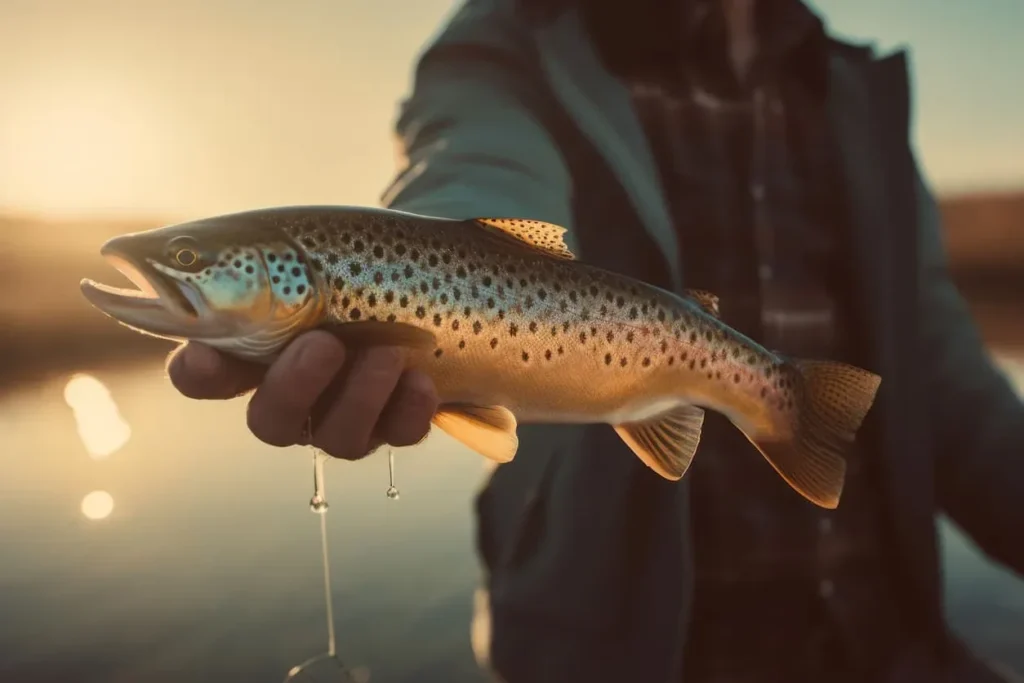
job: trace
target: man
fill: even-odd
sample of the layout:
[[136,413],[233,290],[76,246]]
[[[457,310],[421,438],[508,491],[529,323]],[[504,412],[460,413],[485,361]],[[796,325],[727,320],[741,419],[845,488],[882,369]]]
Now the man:
[[[679,292],[683,286],[715,291],[726,322],[785,354],[844,360],[880,373],[882,388],[852,457],[840,509],[823,512],[791,492],[724,419],[709,414],[693,470],[681,483],[667,483],[643,467],[607,426],[521,427],[517,460],[498,468],[477,502],[480,552],[487,572],[476,620],[491,633],[480,657],[506,682],[989,681],[998,679],[949,635],[943,617],[935,522],[936,512],[947,512],[993,559],[1024,572],[1024,408],[990,360],[944,265],[938,213],[908,146],[909,96],[904,55],[878,59],[870,49],[830,39],[818,18],[798,0],[633,0],[469,0],[422,57],[397,127],[409,161],[384,199],[392,208],[445,217],[504,216],[540,219],[569,227],[570,247],[585,260]],[[359,458],[378,443],[413,444],[426,433],[437,400],[427,377],[403,370],[401,351],[380,348],[348,360],[340,343],[317,331],[295,341],[265,375],[193,345],[171,360],[170,377],[187,396],[226,398],[255,387],[248,420],[256,436],[276,446],[311,441],[340,458]]]

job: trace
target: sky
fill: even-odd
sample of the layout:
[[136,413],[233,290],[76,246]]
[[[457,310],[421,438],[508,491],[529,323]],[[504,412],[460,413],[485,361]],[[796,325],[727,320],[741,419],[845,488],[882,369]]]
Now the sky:
[[[408,92],[415,57],[458,3],[444,0],[2,0],[0,14],[0,209],[54,216],[122,214],[188,218],[272,205],[318,203],[374,205],[395,170],[395,149],[391,131],[399,100]],[[929,178],[939,192],[1024,188],[1024,90],[1019,70],[1024,63],[1024,2],[1020,0],[815,0],[812,4],[837,34],[876,40],[881,49],[910,48],[915,98],[913,138]]]

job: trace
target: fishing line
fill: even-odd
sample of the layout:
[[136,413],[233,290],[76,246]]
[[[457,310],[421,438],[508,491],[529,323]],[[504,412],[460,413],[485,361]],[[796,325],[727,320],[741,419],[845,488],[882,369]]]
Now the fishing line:
[[309,501],[309,509],[320,517],[320,532],[325,610],[327,625],[327,651],[291,668],[283,683],[297,683],[301,681],[332,681],[336,683],[369,683],[369,670],[364,667],[349,669],[337,656],[336,637],[327,530],[327,513],[329,508],[325,488],[324,464],[329,456],[317,447],[311,447],[313,462],[313,494]]

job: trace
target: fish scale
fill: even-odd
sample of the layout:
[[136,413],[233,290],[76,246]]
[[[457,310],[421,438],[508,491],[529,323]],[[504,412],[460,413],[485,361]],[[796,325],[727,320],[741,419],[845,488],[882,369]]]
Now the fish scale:
[[[716,297],[700,291],[679,296],[631,278],[576,261],[562,239],[563,228],[534,220],[487,218],[459,221],[385,210],[344,207],[291,207],[233,214],[114,239],[103,248],[146,271],[147,263],[165,277],[152,282],[170,296],[162,311],[129,303],[82,285],[95,305],[138,329],[173,327],[175,291],[196,304],[195,316],[179,316],[180,338],[200,339],[232,354],[265,360],[302,330],[327,325],[345,341],[408,346],[410,366],[431,376],[442,403],[433,423],[479,453],[502,463],[512,458],[519,444],[515,432],[518,422],[603,423],[611,425],[639,458],[661,476],[674,480],[683,477],[698,446],[705,408],[727,415],[792,487],[817,505],[837,505],[845,470],[844,458],[881,382],[875,374],[840,363],[787,358],[766,349],[718,319]],[[188,239],[186,263],[175,266],[167,254]],[[205,265],[215,275],[197,277]]]
[[[438,341],[432,357],[418,361],[440,380],[440,393],[455,400],[479,400],[484,381],[496,363],[515,374],[501,402],[519,417],[530,412],[555,413],[572,422],[589,414],[619,408],[637,384],[650,385],[651,377],[669,391],[677,382],[665,369],[675,367],[677,373],[700,373],[713,380],[725,364],[728,327],[705,320],[695,304],[612,274],[525,251],[520,246],[490,239],[488,234],[457,224],[428,224],[417,218],[401,221],[386,218],[374,221],[301,222],[287,231],[305,250],[305,256],[331,294],[327,314],[333,323],[380,320],[410,324],[434,332]],[[755,374],[744,368],[741,375],[750,381]],[[474,236],[492,243],[477,246]],[[769,363],[767,356],[757,356],[754,361]]]

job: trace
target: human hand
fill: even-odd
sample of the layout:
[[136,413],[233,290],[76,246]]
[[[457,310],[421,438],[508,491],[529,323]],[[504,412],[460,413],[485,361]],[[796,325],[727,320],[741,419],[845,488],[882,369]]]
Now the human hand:
[[[304,333],[291,342],[269,367],[251,364],[192,341],[173,352],[166,367],[172,383],[181,394],[194,399],[231,399],[255,389],[248,406],[247,420],[250,431],[263,442],[276,446],[312,445],[333,456],[350,460],[360,459],[384,443],[399,446],[414,445],[426,436],[439,401],[431,378],[419,371],[405,369],[406,350],[395,347],[373,347],[359,350],[347,349],[333,334],[318,330]],[[306,427],[312,422],[312,435]]]

